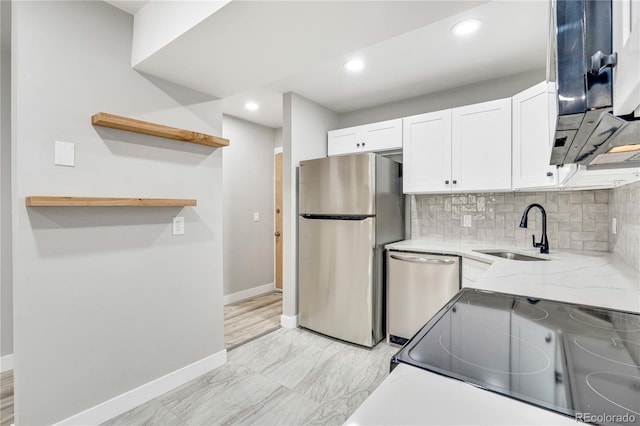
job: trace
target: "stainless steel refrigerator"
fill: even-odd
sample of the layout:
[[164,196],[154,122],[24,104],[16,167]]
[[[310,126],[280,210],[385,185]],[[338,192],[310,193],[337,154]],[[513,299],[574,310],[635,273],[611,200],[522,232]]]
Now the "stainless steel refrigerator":
[[384,338],[384,244],[404,239],[404,205],[401,187],[401,166],[392,160],[373,154],[357,154],[302,161],[299,168],[299,227],[298,231],[299,263],[298,277],[299,287],[299,322],[301,326],[332,337],[371,348]]

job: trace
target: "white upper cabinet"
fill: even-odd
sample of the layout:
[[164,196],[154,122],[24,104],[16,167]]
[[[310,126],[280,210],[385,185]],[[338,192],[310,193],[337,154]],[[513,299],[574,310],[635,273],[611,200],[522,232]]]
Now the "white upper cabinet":
[[451,181],[453,191],[498,191],[511,189],[511,98],[497,100],[452,109],[452,166]]
[[405,193],[430,192],[449,192],[451,188],[451,110],[440,111],[408,117],[403,120],[403,189]]
[[556,167],[549,164],[553,137],[552,114],[555,119],[555,112],[550,110],[555,103],[555,98],[553,92],[550,93],[547,82],[543,82],[513,96],[512,101],[513,132],[512,139],[513,157],[512,161],[513,173],[513,190],[552,187],[557,186],[558,182]]
[[612,2],[612,33],[613,51],[617,53],[617,65],[613,68],[614,84],[613,92],[614,114],[619,115],[632,114],[635,110],[636,116],[640,116],[640,6],[637,0],[617,0]]
[[511,190],[511,98],[494,101],[409,117],[403,120],[403,163],[404,169],[403,184],[405,193],[419,193]]
[[392,150],[397,150],[402,148],[402,119],[396,119],[375,123],[330,131],[328,133],[328,141],[327,150],[328,156],[340,155],[364,152],[380,152]]

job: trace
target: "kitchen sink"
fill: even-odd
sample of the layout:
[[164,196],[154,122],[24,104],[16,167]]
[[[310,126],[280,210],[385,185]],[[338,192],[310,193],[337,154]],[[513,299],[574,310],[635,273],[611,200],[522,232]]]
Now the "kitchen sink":
[[526,261],[545,261],[549,259],[547,259],[526,255],[521,254],[508,251],[498,250],[472,250],[476,252],[498,257],[511,260]]

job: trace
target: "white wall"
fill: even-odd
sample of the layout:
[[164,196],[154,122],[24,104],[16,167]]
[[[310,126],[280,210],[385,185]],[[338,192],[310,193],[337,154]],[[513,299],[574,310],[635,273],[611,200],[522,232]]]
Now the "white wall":
[[[11,82],[10,73],[11,69],[10,46],[11,2],[4,1],[0,3],[0,42],[1,46],[0,57],[0,306],[1,312],[0,323],[0,356],[6,360],[13,352],[13,309],[12,264],[11,201],[11,152],[10,91]],[[7,366],[3,365],[3,369]]]
[[[224,263],[224,295],[226,296],[257,287],[274,283],[274,159],[273,142],[276,130],[230,116],[224,115],[223,120],[223,136],[231,141],[230,146],[223,150],[224,247],[223,251]],[[259,222],[254,221],[254,212],[259,213]]]
[[[220,353],[224,360],[222,295],[222,150],[90,125],[91,114],[104,111],[216,135],[221,135],[221,101],[133,71],[130,65],[132,16],[103,2],[81,1],[73,2],[13,2],[12,106],[14,274],[14,335],[16,424],[52,424],[188,365]],[[198,206],[185,208],[127,207],[26,208],[26,195],[50,195],[197,198]],[[76,168],[53,166],[53,148],[55,139],[75,143]],[[171,236],[172,217],[185,216],[186,235]]]
[[297,168],[302,160],[325,157],[327,153],[327,131],[336,127],[338,123],[338,117],[336,113],[295,93],[284,93],[283,118],[283,228],[289,235],[283,234],[283,325],[291,327],[297,322],[298,309],[297,304],[297,191]]
[[339,117],[338,128],[348,127],[429,112],[493,100],[512,96],[517,93],[546,79],[546,70],[536,70],[465,86],[389,103],[342,114]]
[[215,1],[177,1],[166,0],[150,2],[144,5],[135,15],[131,62],[133,67],[188,31],[227,4],[231,0]]
[[283,145],[283,131],[282,127],[275,129],[274,140],[274,145],[273,145],[275,148],[280,147],[280,149]]

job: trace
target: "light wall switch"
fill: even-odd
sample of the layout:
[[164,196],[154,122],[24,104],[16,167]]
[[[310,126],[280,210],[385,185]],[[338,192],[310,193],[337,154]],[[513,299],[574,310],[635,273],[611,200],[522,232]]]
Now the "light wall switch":
[[261,219],[260,218],[259,212],[254,212],[254,216],[253,219],[256,223],[257,222]]
[[62,166],[75,167],[75,147],[74,143],[65,142],[59,141],[55,141],[54,154],[54,164]]
[[463,215],[463,227],[471,227],[472,221],[472,216],[470,215]]
[[173,220],[173,235],[183,235],[185,232],[185,224],[184,217],[174,217]]
[[617,220],[614,216],[614,218],[612,218],[612,225],[611,230],[613,235],[616,235],[617,233]]

